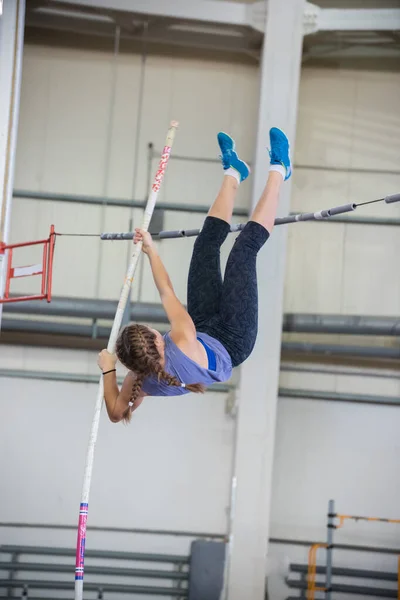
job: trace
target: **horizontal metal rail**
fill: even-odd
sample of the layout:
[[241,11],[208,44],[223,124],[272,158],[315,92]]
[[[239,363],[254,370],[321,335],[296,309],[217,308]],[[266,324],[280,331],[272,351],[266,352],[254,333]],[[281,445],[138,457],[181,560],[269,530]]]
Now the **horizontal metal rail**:
[[[103,565],[101,566],[89,566],[85,567],[85,574],[112,576],[115,577],[122,576],[136,578],[145,578],[174,580],[188,580],[188,572],[183,572],[168,570],[140,569],[117,567],[110,567]],[[71,564],[65,564],[26,562],[0,562],[0,570],[12,572],[46,572],[67,573],[71,573]]]
[[[33,319],[13,319],[8,317],[6,312],[6,316],[3,320],[2,327],[3,332],[16,333],[21,332],[29,334],[52,335],[62,337],[76,337],[89,339],[104,340],[108,338],[110,331],[110,327],[104,326],[98,326],[95,331],[96,335],[93,335],[94,331],[93,326],[76,323],[65,322],[41,321]],[[392,346],[364,346],[324,344],[305,342],[290,342],[284,341],[282,344],[282,351],[291,354],[298,354],[322,356],[347,356],[369,358],[375,358],[391,360],[396,360],[400,359],[400,347]]]
[[[89,550],[85,553],[87,557],[95,558],[118,559],[136,561],[167,563],[180,564],[188,564],[189,557],[181,555],[155,554],[149,553],[134,553],[118,551]],[[0,548],[0,553],[14,553],[35,555],[62,556],[75,556],[77,550],[70,548],[48,547],[15,545],[2,545]]]
[[[332,567],[332,574],[334,575],[344,577],[350,577],[366,579],[373,579],[385,581],[392,581],[397,582],[398,577],[396,573],[363,569],[358,569],[339,567]],[[289,566],[290,572],[304,574],[308,573],[308,565],[293,563]],[[316,566],[316,574],[326,574],[326,566]]]
[[[183,588],[169,587],[145,586],[122,584],[96,583],[85,582],[85,589],[88,591],[97,591],[121,593],[127,593],[160,596],[173,596],[181,598],[187,597],[187,590]],[[73,590],[75,586],[74,582],[64,581],[43,581],[32,579],[22,579],[16,580],[0,579],[0,589],[22,589],[26,587],[39,590]]]
[[[400,555],[400,548],[389,548],[364,545],[338,544],[334,543],[335,550],[353,551],[358,553],[360,552],[393,555]],[[312,545],[316,542],[309,540],[304,540],[285,538],[273,538],[273,537],[268,540],[272,544],[307,547]]]
[[[74,373],[51,372],[39,371],[12,370],[8,369],[0,369],[0,377],[18,379],[27,379],[45,381],[59,381],[75,383],[79,383],[98,384],[98,375],[94,375]],[[207,390],[217,393],[229,393],[235,386],[223,383],[215,383],[209,388]],[[118,382],[122,384],[123,378],[118,378]]]
[[[14,198],[21,198],[46,201],[86,204],[98,206],[104,205],[111,206],[131,208],[144,208],[147,202],[143,200],[126,199],[86,195],[76,195],[56,193],[41,192],[37,192],[25,190],[14,190],[13,195]],[[168,203],[158,202],[156,210],[166,210],[176,212],[187,212],[192,213],[207,214],[210,205],[187,204],[179,203]],[[248,210],[237,208],[232,213],[237,216],[248,216]]]
[[96,328],[91,325],[86,325],[66,322],[62,323],[58,322],[32,320],[24,319],[11,319],[7,318],[2,321],[2,331],[7,332],[24,332],[29,334],[33,334],[67,336],[104,340],[108,339],[111,331],[111,327],[96,326]]
[[346,520],[352,520],[358,522],[358,521],[375,522],[395,524],[400,524],[400,519],[395,519],[379,517],[372,517],[352,515],[345,515],[336,513],[332,513],[327,516],[339,519],[339,525],[334,526],[338,529],[341,528]]
[[[115,533],[143,534],[163,536],[182,537],[201,539],[207,539],[226,540],[226,535],[222,533],[214,533],[190,531],[155,529],[143,528],[129,528],[105,526],[88,525],[87,530],[92,531]],[[66,530],[76,530],[76,525],[43,523],[5,522],[0,522],[0,527],[5,528],[49,529]],[[2,548],[8,548],[11,546],[0,546]]]
[[373,358],[391,360],[400,360],[400,347],[376,346],[363,346],[324,344],[305,342],[282,342],[282,351],[291,354],[301,354],[313,356],[348,356],[360,358]]
[[[363,203],[350,203],[320,210],[315,212],[297,213],[289,215],[285,217],[279,217],[275,219],[275,226],[301,222],[328,220],[333,217],[355,211],[357,208],[366,204],[382,202],[389,204],[400,202],[400,194],[393,194],[393,195]],[[160,240],[167,239],[190,237],[194,237],[199,235],[201,229],[182,229],[180,230],[161,231],[157,233],[152,233],[153,237]],[[134,236],[134,232],[130,232],[102,233],[99,237],[103,240],[131,240]],[[233,224],[230,228],[231,233],[240,231],[247,225],[243,223],[241,224]],[[62,236],[62,233],[57,234]]]
[[[226,536],[223,534],[183,531],[150,529],[89,526],[87,530],[96,531],[135,534],[148,534],[172,536],[201,538],[226,540]],[[343,544],[335,544],[335,549],[342,550],[360,552],[394,555],[400,555],[400,548],[388,548],[376,546]],[[70,530],[74,530],[76,525],[39,524],[16,522],[0,522],[0,527],[13,528],[28,528]],[[308,540],[303,540],[287,538],[277,538],[271,537],[269,541],[272,544],[287,545],[307,547],[311,546],[315,542]],[[26,546],[16,546],[4,545],[0,547],[9,553],[16,552],[19,548],[26,549]],[[28,546],[28,548],[35,549],[35,547]],[[109,556],[109,551],[105,554]],[[180,557],[182,560],[186,557]]]
[[[400,336],[400,320],[397,316],[389,317],[383,317],[363,315],[352,315],[305,313],[285,313],[282,330],[286,332],[333,334],[395,336]],[[51,303],[25,302],[19,305],[11,304],[4,307],[5,314],[22,314],[80,318],[112,320],[117,307],[117,302],[112,300],[68,297],[53,297]],[[142,302],[133,304],[129,318],[134,321],[142,320],[153,323],[168,323],[165,311],[160,303],[147,303]]]
[[283,323],[283,332],[330,334],[360,335],[377,336],[400,336],[400,318],[396,317],[386,317],[354,315],[324,314],[285,313]]
[[308,390],[285,388],[279,388],[279,397],[297,399],[314,400],[340,402],[362,404],[375,404],[391,406],[400,406],[400,398],[398,397],[370,395],[366,394],[341,393],[324,391]]
[[[14,314],[41,315],[63,317],[72,317],[79,318],[112,320],[117,309],[118,302],[113,300],[53,296],[51,303],[25,302],[19,305],[15,304],[11,304],[4,307],[5,314]],[[165,311],[161,303],[149,303],[142,302],[133,304],[130,314],[130,319],[135,321],[142,320],[154,323],[168,323]]]
[[[278,391],[279,397],[285,398],[311,400],[340,402],[360,404],[368,404],[392,406],[400,406],[400,398],[398,397],[348,393],[341,393],[326,391],[286,388],[281,387]],[[97,379],[95,375],[71,373],[30,371],[20,370],[0,369],[0,377],[6,378],[27,379],[49,381],[60,381],[74,383],[97,383]],[[207,389],[212,392],[221,393],[228,393],[236,388],[234,385],[217,383]],[[141,530],[144,534],[149,530]],[[206,534],[199,534],[204,537]],[[115,532],[115,527],[111,529]],[[118,382],[122,382],[121,378]],[[213,533],[212,535],[207,537],[213,537]]]
[[400,373],[392,372],[380,372],[369,368],[367,369],[358,369],[358,370],[342,368],[332,368],[306,367],[298,367],[298,365],[281,363],[280,372],[292,372],[314,374],[322,374],[338,376],[370,378],[395,379],[400,379]]
[[[361,596],[368,597],[397,598],[397,590],[392,590],[387,588],[383,588],[360,586],[336,583],[337,584],[332,584],[331,589],[332,593],[337,593],[361,595]],[[286,582],[288,587],[301,590],[307,590],[307,582],[299,581],[295,581],[288,579]],[[324,581],[316,582],[318,587],[324,587]]]
[[[86,195],[77,195],[19,190],[14,190],[13,195],[14,198],[19,198],[36,200],[86,204],[97,206],[110,206],[130,208],[144,208],[146,201],[132,199],[114,198]],[[371,217],[367,216],[355,217],[350,218],[338,216],[334,216],[328,221],[335,223],[353,224],[379,226],[400,226],[400,219],[396,218]],[[185,212],[203,214],[207,214],[209,207],[208,205],[181,203],[161,203],[157,204],[157,209],[175,212]],[[245,208],[235,208],[233,214],[236,216],[248,216],[249,211]],[[212,159],[203,159],[202,162],[219,162]],[[297,213],[290,213],[290,218]]]

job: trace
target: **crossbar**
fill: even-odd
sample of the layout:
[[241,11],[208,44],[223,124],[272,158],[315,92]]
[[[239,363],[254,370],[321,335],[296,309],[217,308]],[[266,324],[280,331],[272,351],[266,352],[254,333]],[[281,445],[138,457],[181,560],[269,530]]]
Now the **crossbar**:
[[[320,220],[327,219],[335,215],[354,211],[358,205],[352,203],[312,213],[301,213],[275,219],[275,225],[280,225],[304,221]],[[186,230],[177,230],[163,231],[153,234],[154,239],[167,239],[189,237],[197,237],[202,229],[188,229]],[[134,238],[134,232],[126,233],[104,233],[100,235],[100,240],[129,240]],[[241,231],[245,227],[245,223],[231,225],[230,232],[232,233]]]
[[[364,203],[358,204],[354,203],[350,203],[314,212],[293,214],[275,219],[274,226],[299,222],[312,221],[320,221],[327,220],[338,215],[355,211],[357,207],[370,203],[383,202],[387,204],[391,204],[400,201],[400,194],[395,194]],[[153,239],[168,239],[190,237],[197,237],[202,229],[187,229],[185,230],[175,230],[163,231],[156,233],[152,233]],[[131,240],[134,236],[134,232],[128,232],[124,233],[104,233],[100,234],[100,239],[106,241]],[[245,227],[245,223],[231,225],[230,233],[241,231]]]

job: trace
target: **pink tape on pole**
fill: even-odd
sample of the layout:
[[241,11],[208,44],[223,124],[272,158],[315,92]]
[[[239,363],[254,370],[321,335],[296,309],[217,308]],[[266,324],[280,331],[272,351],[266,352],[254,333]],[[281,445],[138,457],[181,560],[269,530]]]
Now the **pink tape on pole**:
[[85,551],[86,533],[86,529],[88,513],[88,503],[81,503],[80,506],[78,528],[76,559],[75,576],[75,580],[83,580],[84,574],[84,563]]
[[155,193],[159,191],[169,158],[171,151],[171,147],[165,146],[163,150],[158,170],[155,177],[152,187],[152,189]]

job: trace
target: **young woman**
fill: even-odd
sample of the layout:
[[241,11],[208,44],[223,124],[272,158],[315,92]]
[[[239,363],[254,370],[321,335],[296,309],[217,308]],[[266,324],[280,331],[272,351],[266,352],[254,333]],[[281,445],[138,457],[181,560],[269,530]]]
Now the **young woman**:
[[[234,141],[225,133],[218,134],[224,177],[220,191],[205,220],[202,230],[195,243],[188,278],[188,310],[184,308],[176,296],[170,279],[149,233],[136,229],[134,242],[143,241],[143,250],[149,259],[155,283],[170,324],[170,331],[163,336],[157,331],[144,325],[133,324],[124,328],[118,338],[115,357],[104,350],[99,355],[98,363],[104,375],[105,402],[110,420],[114,422],[129,421],[132,413],[141,403],[145,396],[169,396],[204,391],[205,387],[230,379],[232,369],[245,361],[251,353],[257,337],[258,315],[258,302],[256,260],[258,252],[267,240],[273,228],[281,185],[291,174],[288,140],[281,130],[274,128],[270,131],[270,163],[269,174],[265,189],[247,224],[238,236],[229,256],[223,281],[220,266],[220,249],[229,232],[236,193],[239,186],[249,175],[249,167],[237,155]],[[117,384],[115,365],[117,358],[129,370],[120,391]]]

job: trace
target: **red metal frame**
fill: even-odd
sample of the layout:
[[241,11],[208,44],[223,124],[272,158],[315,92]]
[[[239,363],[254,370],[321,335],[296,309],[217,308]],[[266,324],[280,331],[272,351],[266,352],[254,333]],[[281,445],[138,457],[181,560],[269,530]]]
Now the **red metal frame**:
[[[51,300],[53,261],[56,236],[55,232],[54,225],[51,225],[49,238],[42,240],[7,245],[0,242],[0,254],[4,254],[8,250],[8,255],[5,286],[4,297],[0,299],[0,303],[7,303],[31,300],[41,300],[46,299],[49,303]],[[41,293],[37,295],[10,297],[10,291],[11,279],[15,278],[14,271],[14,267],[12,266],[13,250],[17,248],[32,246],[43,245],[42,270],[33,274],[24,276],[32,276],[41,275]]]

